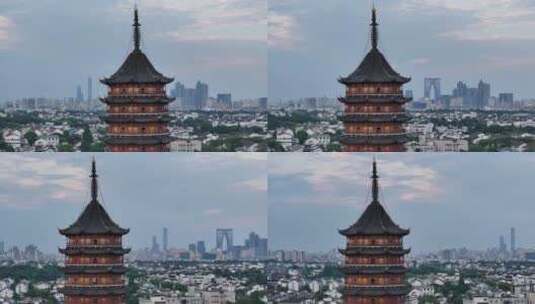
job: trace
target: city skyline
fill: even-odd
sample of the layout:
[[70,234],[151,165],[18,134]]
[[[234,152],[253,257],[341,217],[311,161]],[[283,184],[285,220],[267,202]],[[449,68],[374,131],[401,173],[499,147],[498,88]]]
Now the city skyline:
[[[535,246],[535,240],[530,239],[531,220],[528,215],[533,207],[531,202],[533,195],[528,182],[533,178],[530,172],[535,163],[535,159],[527,155],[511,158],[504,155],[488,154],[466,155],[459,157],[454,153],[440,155],[410,154],[397,155],[377,154],[380,177],[380,201],[396,223],[412,231],[405,241],[415,254],[450,248],[484,249],[497,247],[497,236],[506,234],[512,226],[516,228],[516,248],[531,248]],[[269,157],[269,191],[268,225],[271,250],[295,249],[313,252],[324,252],[343,247],[343,238],[339,237],[338,230],[350,225],[361,213],[370,201],[369,178],[373,154],[323,154],[299,156],[277,154]],[[299,224],[294,223],[296,218],[300,219]],[[507,182],[514,179],[516,183]]]
[[[115,71],[133,46],[131,35],[131,12],[137,2],[142,20],[142,46],[161,72],[189,84],[201,79],[212,84],[214,91],[231,91],[236,99],[267,96],[266,75],[266,27],[261,21],[266,19],[265,7],[260,2],[249,0],[235,0],[219,3],[212,0],[198,1],[162,1],[146,0],[136,1],[126,0],[100,1],[90,4],[79,1],[71,1],[59,6],[48,0],[37,3],[33,1],[9,1],[0,3],[0,62],[4,68],[0,76],[0,101],[29,97],[60,98],[73,95],[73,88],[84,83],[89,75],[95,80],[101,79]],[[93,86],[94,96],[103,95],[103,86]]]
[[[530,74],[535,64],[529,51],[535,44],[535,36],[529,30],[532,18],[535,14],[535,5],[519,0],[503,2],[495,0],[466,2],[453,0],[440,1],[422,0],[404,0],[393,2],[379,0],[374,2],[379,14],[379,46],[395,69],[414,79],[405,89],[414,91],[418,97],[424,93],[423,79],[427,77],[440,77],[444,79],[443,88],[453,88],[458,79],[470,83],[477,83],[481,78],[496,85],[495,92],[514,92],[520,99],[535,97],[535,92],[530,84]],[[371,1],[350,2],[338,0],[329,2],[294,0],[290,1],[271,1],[269,16],[269,65],[270,97],[273,103],[285,99],[315,96],[339,96],[343,94],[343,87],[336,83],[336,79],[351,72],[351,68],[361,61],[369,48],[369,15],[372,5]]]
[[[215,229],[227,226],[235,226],[237,240],[246,239],[251,230],[265,237],[267,233],[265,167],[266,155],[261,153],[255,154],[238,155],[222,154],[164,155],[154,158],[141,154],[128,154],[124,155],[100,154],[96,157],[99,169],[100,200],[112,218],[132,231],[126,238],[127,245],[138,249],[150,245],[147,241],[164,226],[169,228],[169,247],[181,245],[204,239],[210,247],[215,241]],[[53,253],[63,241],[56,231],[68,225],[78,216],[89,200],[89,172],[91,155],[59,155],[55,157],[40,155],[4,154],[0,161],[2,183],[0,201],[0,211],[2,215],[0,230],[17,232],[0,237],[8,247],[34,244],[47,253]],[[212,191],[205,191],[205,185],[210,185]]]

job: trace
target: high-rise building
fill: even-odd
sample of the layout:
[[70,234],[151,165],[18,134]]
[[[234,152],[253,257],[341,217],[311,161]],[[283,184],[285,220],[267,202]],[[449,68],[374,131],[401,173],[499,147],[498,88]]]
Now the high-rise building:
[[262,111],[267,111],[268,107],[268,98],[266,97],[263,97],[259,98],[259,109]]
[[5,252],[5,245],[4,241],[0,241],[0,255],[4,254]]
[[407,150],[404,145],[408,140],[404,124],[410,119],[403,105],[411,100],[403,95],[402,85],[410,81],[410,78],[403,77],[393,69],[378,48],[378,26],[375,7],[372,12],[371,35],[371,42],[372,48],[356,70],[347,77],[338,80],[346,86],[346,96],[338,99],[345,105],[344,114],[342,118],[345,132],[341,139],[344,152],[399,152]]
[[64,304],[94,303],[103,304],[111,303],[126,304],[126,289],[124,275],[126,269],[123,256],[131,250],[122,247],[122,237],[128,233],[129,229],[123,229],[113,221],[104,208],[98,201],[98,192],[97,177],[95,161],[93,159],[91,178],[91,200],[82,213],[74,223],[65,229],[59,229],[60,234],[67,238],[67,246],[58,250],[66,256],[63,270],[65,274],[65,286],[60,290],[64,295]]
[[181,98],[180,99],[184,97],[184,93],[185,87],[182,83],[177,81],[175,84],[175,88],[173,92],[173,97],[177,98]]
[[[441,90],[441,78],[425,78],[424,81],[424,98],[432,100],[440,100],[442,95]],[[431,96],[431,92],[434,92],[433,97]]]
[[168,251],[168,231],[167,227],[165,227],[163,228],[162,243],[163,247],[163,251],[166,252]]
[[153,254],[157,254],[160,253],[160,247],[157,240],[157,236],[155,235],[153,236],[152,237],[152,242],[151,251]]
[[91,77],[88,78],[87,87],[87,101],[89,102],[93,100],[93,81]]
[[505,253],[507,250],[507,245],[505,241],[505,238],[502,234],[499,238],[499,250],[501,253]]
[[406,269],[404,256],[411,250],[403,248],[403,237],[409,234],[409,230],[400,228],[391,218],[379,201],[379,186],[376,162],[374,160],[372,177],[372,201],[358,220],[347,229],[340,230],[340,233],[347,238],[346,248],[339,251],[345,256],[345,263],[341,269],[345,276],[345,286],[343,290],[344,304],[370,304],[377,303],[400,304],[405,303],[405,297],[410,292],[410,287],[405,280]]
[[514,94],[512,93],[500,93],[499,96],[498,102],[498,106],[503,109],[507,109],[509,110],[513,109],[514,105]]
[[195,92],[195,98],[194,96],[195,101],[195,105],[196,109],[202,109],[205,107],[208,100],[209,95],[209,91],[208,84],[198,81],[196,85]]
[[196,245],[196,249],[198,254],[200,255],[204,255],[206,253],[206,249],[205,242],[203,241],[198,241]]
[[232,98],[231,94],[227,93],[225,94],[218,94],[217,97],[217,102],[225,106],[225,108],[229,108],[228,109],[232,108]]
[[511,249],[510,249],[512,254],[515,254],[516,250],[516,230],[513,226],[510,230],[510,245]]
[[227,252],[231,251],[234,246],[233,241],[233,229],[221,229],[221,228],[216,230],[216,249],[223,251],[227,251]]
[[100,99],[107,105],[107,115],[105,120],[108,125],[106,140],[107,150],[111,152],[168,152],[171,139],[168,126],[170,120],[168,104],[175,99],[166,96],[165,86],[174,80],[166,77],[157,71],[144,53],[140,50],[140,25],[136,7],[134,21],[134,48],[117,72],[110,77],[100,81],[109,87],[107,98]]
[[77,86],[76,101],[77,102],[82,102],[84,101],[84,97],[81,85]]
[[481,80],[478,85],[478,91],[476,108],[478,109],[482,109],[488,106],[490,97],[491,97],[491,85],[488,83],[486,83]]

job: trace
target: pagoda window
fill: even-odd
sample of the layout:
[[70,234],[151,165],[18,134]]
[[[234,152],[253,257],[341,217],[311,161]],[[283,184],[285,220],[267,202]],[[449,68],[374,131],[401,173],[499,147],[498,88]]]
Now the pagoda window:
[[97,258],[93,258],[93,264],[97,264],[98,263],[98,259]]
[[93,245],[98,245],[98,240],[96,239],[93,240]]

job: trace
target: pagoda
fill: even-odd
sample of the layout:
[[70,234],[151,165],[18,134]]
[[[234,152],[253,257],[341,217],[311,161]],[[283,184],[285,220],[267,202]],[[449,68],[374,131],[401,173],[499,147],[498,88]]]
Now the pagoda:
[[338,98],[340,102],[344,104],[344,113],[341,119],[344,125],[344,133],[341,140],[344,152],[402,152],[406,150],[404,144],[409,140],[403,124],[409,121],[409,117],[404,108],[404,104],[411,100],[403,96],[402,85],[409,82],[411,78],[403,77],[393,69],[378,48],[378,26],[375,7],[372,11],[371,36],[372,48],[355,71],[347,77],[340,78],[339,82],[346,86],[346,96]]
[[168,152],[171,139],[168,126],[170,120],[168,106],[174,99],[166,96],[165,86],[173,81],[173,78],[166,77],[157,71],[144,53],[140,50],[140,42],[141,38],[138,11],[136,7],[134,21],[134,48],[117,72],[110,77],[100,81],[109,87],[107,97],[100,100],[107,105],[107,114],[104,120],[107,124],[107,136],[105,140],[108,152]]
[[64,304],[126,304],[126,289],[124,275],[126,269],[123,256],[131,250],[122,247],[122,237],[130,231],[122,228],[112,220],[97,198],[98,188],[95,162],[93,159],[91,179],[91,201],[75,222],[67,228],[58,231],[67,238],[66,248],[60,248],[59,251],[66,256],[63,271],[65,275],[65,285],[61,291],[64,295]]
[[405,297],[411,289],[405,280],[406,269],[403,257],[411,251],[403,248],[403,237],[409,234],[409,230],[400,228],[390,217],[379,201],[379,189],[376,163],[374,160],[372,178],[372,201],[356,223],[344,230],[338,232],[347,238],[346,248],[339,251],[345,256],[345,263],[341,269],[345,277],[345,283],[343,294],[345,304],[405,304]]

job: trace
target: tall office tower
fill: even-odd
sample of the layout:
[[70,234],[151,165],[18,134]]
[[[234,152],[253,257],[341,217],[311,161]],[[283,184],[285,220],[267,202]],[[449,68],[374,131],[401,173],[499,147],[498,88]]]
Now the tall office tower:
[[152,238],[152,242],[151,251],[153,254],[158,254],[160,252],[160,248],[158,243],[157,240],[157,236],[154,235]]
[[104,208],[98,201],[98,192],[97,177],[95,161],[93,159],[91,178],[91,201],[75,222],[67,228],[59,230],[60,234],[67,237],[67,246],[58,250],[66,256],[63,271],[65,275],[65,286],[61,291],[65,296],[64,304],[71,304],[92,303],[99,304],[126,304],[126,289],[124,275],[126,269],[123,256],[131,250],[122,247],[122,237],[128,233],[129,229],[123,229],[113,221]]
[[80,102],[84,101],[84,97],[83,95],[82,88],[81,86],[77,86],[76,101],[76,102]]
[[163,247],[163,251],[166,252],[168,251],[168,230],[165,226],[163,229],[162,242]]
[[357,222],[348,228],[339,232],[348,239],[346,248],[339,251],[345,256],[345,264],[341,269],[345,276],[345,285],[343,291],[344,304],[400,304],[405,303],[405,297],[410,292],[410,287],[405,280],[406,267],[404,257],[411,250],[403,248],[403,237],[409,234],[409,230],[400,228],[390,217],[379,201],[379,186],[376,162],[373,163],[372,184],[372,201],[368,206]]
[[490,97],[491,97],[491,85],[488,83],[486,83],[481,80],[478,85],[477,92],[478,90],[476,108],[478,109],[482,109],[488,106]]
[[[424,98],[432,100],[440,100],[441,96],[442,96],[441,89],[441,79],[439,78],[425,78],[424,81]],[[433,91],[433,98],[431,94]]]
[[500,107],[503,109],[511,110],[514,106],[514,94],[512,93],[500,93],[498,102]]
[[510,231],[510,241],[511,253],[514,255],[516,251],[516,230],[513,226]]
[[403,95],[402,85],[410,81],[410,78],[403,77],[393,69],[378,48],[378,26],[375,7],[372,12],[371,49],[357,69],[347,77],[338,80],[346,86],[346,96],[338,99],[345,107],[342,119],[344,126],[344,134],[340,140],[343,146],[343,151],[348,152],[401,152],[406,150],[404,144],[409,140],[403,123],[409,122],[409,117],[404,108],[404,104],[411,101]]
[[231,94],[227,93],[229,94],[217,94],[217,102],[225,106],[225,108],[230,109],[232,108],[232,98]]
[[218,250],[225,251],[231,251],[234,246],[233,243],[233,229],[217,229],[216,232],[216,247]]
[[198,254],[203,255],[206,253],[206,249],[205,242],[203,241],[198,241],[196,247],[197,247],[196,249]]
[[88,78],[87,89],[87,100],[88,102],[92,101],[93,97],[93,81],[91,77]]
[[117,72],[108,78],[100,81],[109,87],[108,96],[100,100],[107,105],[107,115],[105,120],[108,125],[106,140],[107,150],[111,152],[168,152],[171,139],[168,126],[170,120],[168,104],[175,99],[166,96],[165,86],[174,80],[164,76],[156,70],[140,48],[140,25],[136,7],[134,22],[134,48]]
[[267,111],[268,107],[268,98],[266,97],[263,97],[259,98],[259,109],[262,111]]
[[507,246],[505,240],[505,238],[502,234],[499,238],[499,250],[501,253],[505,253],[507,250]]
[[195,92],[195,98],[194,96],[195,102],[195,108],[198,109],[202,109],[205,107],[208,100],[209,94],[209,89],[207,84],[203,83],[199,80],[196,85]]
[[184,93],[185,87],[182,83],[177,81],[175,84],[175,87],[173,97],[178,98],[182,98],[184,97]]
[[5,252],[5,245],[4,241],[0,241],[0,255],[4,254]]

